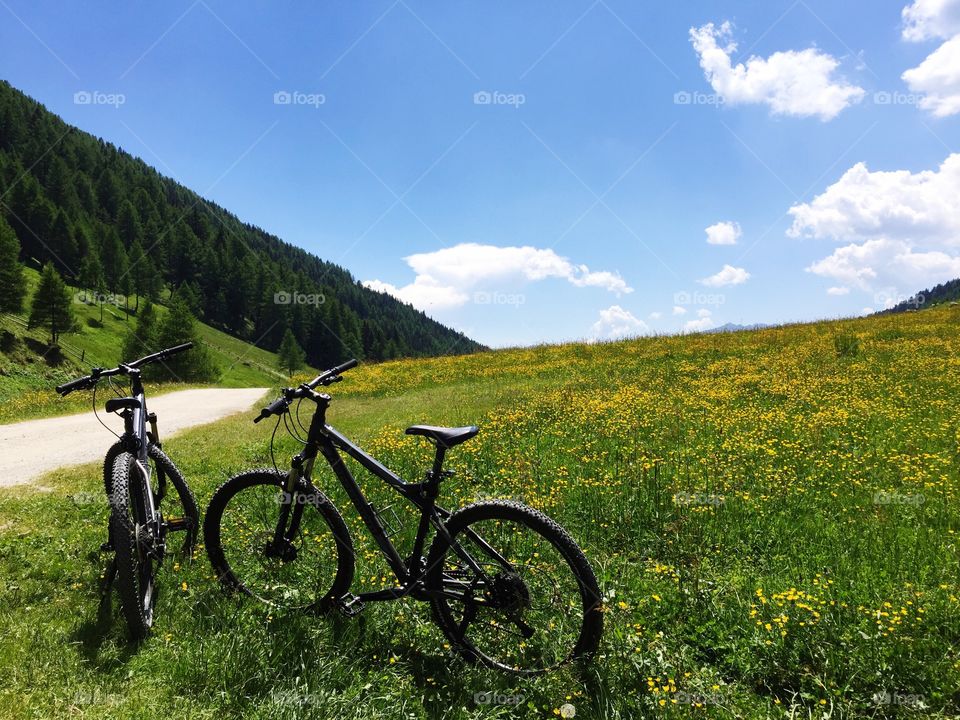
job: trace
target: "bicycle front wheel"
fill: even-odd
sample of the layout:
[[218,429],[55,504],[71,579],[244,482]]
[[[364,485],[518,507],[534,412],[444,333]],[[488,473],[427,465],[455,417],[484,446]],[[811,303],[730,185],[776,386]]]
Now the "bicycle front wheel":
[[587,559],[566,531],[543,513],[512,501],[487,501],[470,505],[454,513],[446,523],[447,533],[438,533],[429,551],[427,581],[436,622],[458,652],[467,659],[516,674],[540,674],[572,661],[591,657],[598,647],[603,627],[602,605],[597,581]]
[[[354,552],[349,532],[341,516],[331,501],[316,488],[291,494],[284,492],[287,476],[270,469],[259,469],[232,477],[216,491],[208,507],[204,523],[204,537],[208,555],[217,577],[227,588],[240,591],[270,605],[293,610],[327,610],[350,589],[354,573]],[[277,537],[281,514],[285,508],[288,516]]]
[[133,641],[140,641],[147,636],[152,625],[156,598],[156,575],[162,563],[164,550],[150,524],[147,495],[152,492],[133,455],[124,451],[116,457],[113,468],[113,486],[110,498],[111,505],[110,532],[116,556],[117,569],[116,582],[120,596],[122,609]]

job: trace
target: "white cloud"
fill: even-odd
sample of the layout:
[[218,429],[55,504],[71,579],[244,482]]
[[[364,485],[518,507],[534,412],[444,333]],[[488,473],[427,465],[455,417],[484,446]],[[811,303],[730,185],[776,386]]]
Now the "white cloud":
[[822,238],[840,241],[879,239],[905,240],[944,247],[960,247],[960,204],[956,201],[960,193],[960,154],[951,154],[937,169],[912,173],[906,170],[870,172],[864,163],[857,163],[843,174],[841,178],[809,203],[795,205],[789,209],[793,221],[788,236]]
[[848,287],[839,286],[835,286],[827,289],[827,294],[833,296],[843,296],[849,294],[850,290]]
[[912,4],[903,8],[902,15],[904,26],[902,33],[904,39],[910,41],[921,41],[939,38],[947,38],[960,32],[960,0],[916,0]]
[[864,163],[858,163],[844,173],[840,179],[808,203],[792,206],[789,211],[794,220],[787,235],[832,240],[841,245],[828,256],[811,264],[807,271],[863,291],[882,289],[905,295],[960,276],[960,164],[960,153],[946,158],[939,168],[913,173],[907,170],[870,172]]
[[960,276],[960,258],[938,250],[916,252],[909,243],[900,240],[876,239],[859,244],[855,243],[838,248],[829,256],[812,264],[806,269],[813,273],[866,291],[880,287],[913,291],[917,291]]
[[658,320],[662,317],[662,313],[658,311],[654,311],[649,314],[649,318],[652,320]]
[[715,324],[711,316],[711,311],[706,309],[702,309],[698,311],[698,319],[687,321],[684,326],[684,330],[688,332],[700,332],[711,328]]
[[649,329],[645,322],[637,318],[630,312],[618,305],[614,305],[604,310],[600,310],[599,319],[591,328],[591,339],[595,341],[600,340],[611,340],[640,335],[646,333]]
[[363,281],[363,285],[373,290],[387,293],[420,309],[447,309],[465,304],[469,299],[469,295],[452,287],[440,285],[427,276],[418,276],[413,283],[401,288],[378,280]]
[[716,274],[700,280],[701,284],[712,287],[721,287],[741,284],[750,278],[750,273],[742,268],[738,268],[725,264],[721,270]]
[[707,237],[707,243],[713,245],[734,245],[743,233],[738,222],[728,221],[722,221],[708,227],[705,230]]
[[918,66],[903,72],[902,77],[912,92],[922,95],[918,105],[928,111],[936,117],[945,117],[960,112],[960,34],[945,42]]
[[680,316],[686,314],[687,310],[682,306],[674,306],[672,312],[673,316]]
[[816,116],[825,121],[833,118],[848,106],[861,100],[866,91],[833,76],[840,63],[835,58],[814,48],[797,51],[792,50],[775,52],[767,58],[752,56],[744,63],[732,64],[731,57],[737,46],[732,40],[732,26],[728,21],[717,27],[712,23],[689,29],[690,39],[700,59],[700,64],[713,89],[729,104],[767,104],[773,113],[796,116]]
[[468,290],[497,283],[533,282],[551,278],[563,279],[577,287],[598,287],[618,295],[634,292],[632,288],[616,273],[608,271],[591,271],[586,265],[574,263],[550,249],[540,249],[529,246],[515,247],[502,247],[472,243],[463,243],[429,253],[419,253],[406,257],[405,261],[416,273],[415,281],[401,288],[375,279],[362,282],[365,286],[389,293],[421,309],[439,309],[464,305],[470,298]]
[[861,315],[869,315],[874,313],[874,309],[871,307],[865,307],[861,309]]

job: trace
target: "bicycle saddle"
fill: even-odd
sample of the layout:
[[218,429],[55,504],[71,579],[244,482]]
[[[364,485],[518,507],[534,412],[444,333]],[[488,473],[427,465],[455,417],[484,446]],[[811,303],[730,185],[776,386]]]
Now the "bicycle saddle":
[[109,398],[105,404],[105,408],[106,412],[116,412],[117,410],[139,408],[140,406],[140,402],[137,398],[131,397]]
[[441,446],[446,449],[451,448],[473,437],[478,434],[479,430],[478,426],[470,426],[450,428],[425,425],[414,425],[406,429],[405,433],[408,435],[424,436],[435,441]]

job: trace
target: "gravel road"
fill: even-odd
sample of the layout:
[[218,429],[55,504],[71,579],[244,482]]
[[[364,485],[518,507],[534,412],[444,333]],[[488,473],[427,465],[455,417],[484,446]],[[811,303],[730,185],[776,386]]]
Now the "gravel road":
[[[101,460],[114,439],[97,421],[91,410],[81,414],[34,420],[0,426],[0,487],[28,483],[57,468]],[[212,422],[233,414],[250,410],[268,392],[266,388],[238,389],[195,389],[172,392],[148,399],[148,409],[157,414],[161,441],[179,431]],[[101,419],[116,432],[122,432],[122,419],[113,414],[100,412]]]

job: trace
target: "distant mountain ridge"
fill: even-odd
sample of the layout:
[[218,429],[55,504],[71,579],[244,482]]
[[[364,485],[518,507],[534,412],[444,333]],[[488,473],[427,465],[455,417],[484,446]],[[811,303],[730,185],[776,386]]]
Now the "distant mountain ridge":
[[708,330],[705,332],[712,333],[735,332],[741,331],[755,330],[773,327],[772,325],[759,323],[746,325],[727,322],[723,325]]
[[5,81],[0,81],[0,212],[14,229],[22,246],[21,258],[53,263],[71,283],[103,292],[162,299],[167,290],[183,294],[202,321],[270,351],[276,349],[289,326],[312,366],[325,367],[351,357],[381,360],[404,356],[425,356],[475,352],[484,346],[391,296],[362,286],[348,271],[243,221],[112,144],[69,125]]

